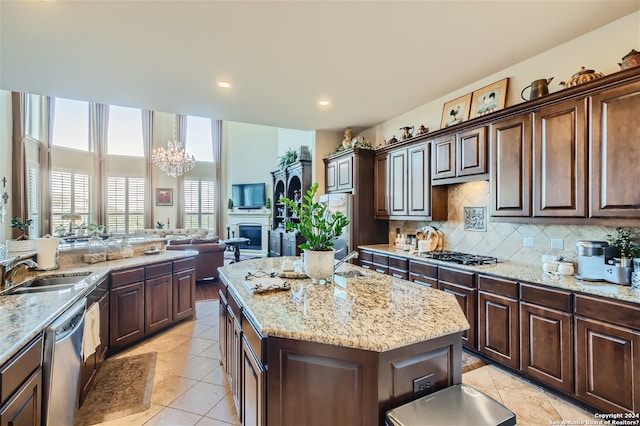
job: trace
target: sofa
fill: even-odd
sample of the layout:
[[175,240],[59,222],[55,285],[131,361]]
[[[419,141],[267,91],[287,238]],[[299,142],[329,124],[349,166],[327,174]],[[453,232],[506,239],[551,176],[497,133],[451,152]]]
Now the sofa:
[[208,279],[218,279],[218,267],[224,266],[224,253],[226,248],[225,244],[220,242],[218,236],[210,238],[195,238],[169,239],[166,248],[168,250],[195,250],[199,252],[196,258],[196,281]]
[[205,228],[176,228],[174,229],[149,229],[137,230],[135,233],[136,236],[147,237],[154,237],[167,238],[167,240],[201,238],[207,238],[209,230]]

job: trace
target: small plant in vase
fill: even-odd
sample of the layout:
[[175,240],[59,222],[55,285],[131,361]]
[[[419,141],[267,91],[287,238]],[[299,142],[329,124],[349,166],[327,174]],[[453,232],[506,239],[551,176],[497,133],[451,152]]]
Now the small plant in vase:
[[340,212],[331,212],[326,204],[314,200],[315,199],[319,183],[314,183],[304,196],[304,202],[287,198],[280,199],[290,210],[295,219],[286,223],[286,230],[300,233],[307,240],[298,246],[304,250],[304,265],[305,273],[317,284],[320,280],[328,280],[333,275],[334,259],[334,252],[333,248],[335,241],[342,233],[344,229],[349,223],[349,219]]
[[607,234],[607,240],[611,247],[614,247],[618,249],[620,253],[620,266],[624,267],[627,266],[631,266],[631,260],[634,255],[634,245],[632,241],[631,229],[621,227],[616,228],[617,235]]
[[29,228],[32,223],[32,219],[22,220],[16,216],[12,218],[11,224],[11,228],[19,231],[22,233],[15,240],[18,241],[29,240],[28,231]]

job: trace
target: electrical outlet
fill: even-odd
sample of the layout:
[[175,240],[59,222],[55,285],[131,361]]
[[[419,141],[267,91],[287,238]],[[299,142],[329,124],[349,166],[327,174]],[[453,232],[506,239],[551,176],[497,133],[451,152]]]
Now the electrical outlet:
[[560,250],[564,250],[564,240],[562,239],[551,238],[551,249]]
[[535,237],[524,237],[523,240],[523,246],[525,247],[529,247],[531,248],[535,246]]
[[413,387],[414,395],[424,395],[431,392],[433,389],[435,384],[434,381],[435,381],[434,372],[425,376],[413,380]]

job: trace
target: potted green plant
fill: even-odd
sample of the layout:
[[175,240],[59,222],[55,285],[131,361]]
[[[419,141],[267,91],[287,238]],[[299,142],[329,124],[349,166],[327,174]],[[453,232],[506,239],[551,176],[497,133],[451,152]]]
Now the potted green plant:
[[11,228],[19,231],[22,233],[15,240],[18,241],[29,240],[28,232],[29,228],[32,223],[32,219],[22,220],[16,216],[14,216],[11,221]]
[[269,197],[267,197],[265,203],[265,207],[266,209],[270,209],[271,207],[271,198]]
[[629,228],[617,227],[616,229],[617,235],[609,234],[607,236],[607,240],[611,247],[614,247],[618,249],[620,253],[620,267],[626,267],[631,266],[632,259],[634,255],[634,246],[632,240],[631,230]]
[[303,261],[305,272],[315,283],[330,278],[333,273],[334,263],[334,251],[333,247],[336,239],[341,235],[344,229],[349,223],[349,219],[340,212],[331,212],[326,204],[315,200],[319,183],[315,182],[303,197],[305,201],[301,202],[287,198],[280,199],[292,213],[292,220],[286,223],[286,230],[297,232],[303,236],[306,241],[298,246],[305,252]]
[[283,170],[289,165],[293,163],[297,160],[297,152],[291,148],[289,148],[285,153],[283,156],[279,157],[279,159],[278,166],[279,170]]
[[6,248],[8,252],[22,252],[36,250],[37,246],[37,240],[33,239],[30,239],[28,234],[29,228],[33,221],[31,219],[23,220],[16,216],[11,219],[11,228],[20,232],[20,235],[14,240],[6,240]]

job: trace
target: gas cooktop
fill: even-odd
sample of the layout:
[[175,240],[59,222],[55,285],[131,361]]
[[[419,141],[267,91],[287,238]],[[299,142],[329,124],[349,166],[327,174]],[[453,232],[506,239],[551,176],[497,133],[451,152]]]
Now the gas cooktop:
[[421,255],[426,258],[466,265],[476,265],[493,264],[497,263],[497,258],[488,256],[484,256],[444,250],[442,251],[434,251],[425,253]]

